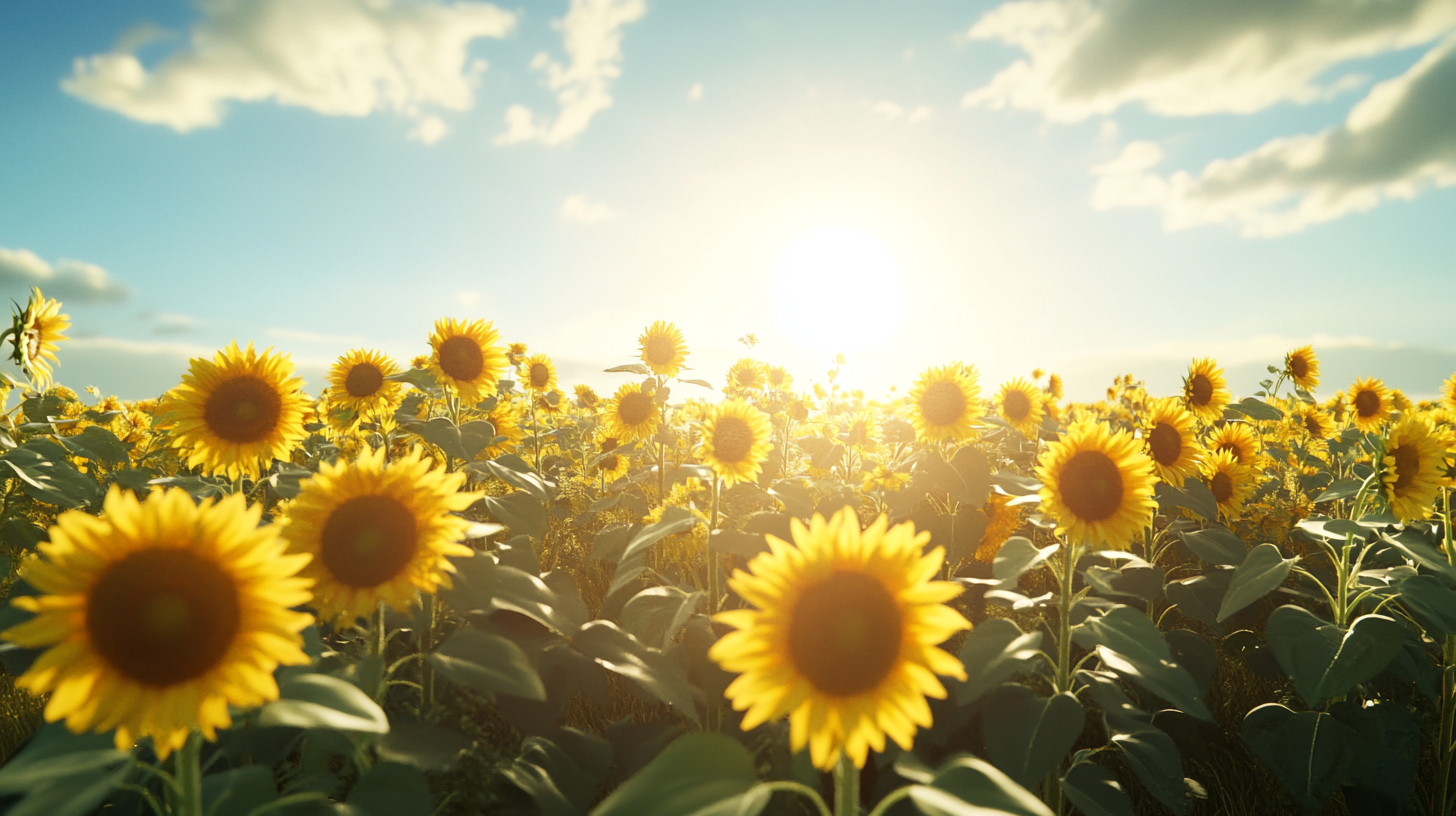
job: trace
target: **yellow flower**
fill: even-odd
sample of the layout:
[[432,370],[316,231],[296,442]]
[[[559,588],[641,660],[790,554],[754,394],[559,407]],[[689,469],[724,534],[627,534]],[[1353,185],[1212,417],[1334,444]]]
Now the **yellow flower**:
[[525,438],[525,430],[523,424],[529,409],[524,403],[502,398],[482,418],[490,422],[494,428],[496,439],[478,454],[476,459],[492,459],[509,452]]
[[1298,387],[1306,391],[1311,391],[1319,385],[1319,364],[1311,346],[1307,345],[1287,353],[1284,362],[1284,374]]
[[792,387],[793,378],[785,368],[780,366],[770,366],[767,372],[767,382],[770,388],[781,390],[786,390]]
[[874,414],[866,409],[852,413],[844,433],[845,437],[844,442],[851,447],[861,449],[874,449],[878,428],[878,423]]
[[308,557],[286,554],[275,525],[259,526],[261,506],[247,507],[241,494],[199,506],[181,489],[153,492],[143,503],[130,491],[112,487],[99,518],[76,510],[62,513],[39,548],[44,557],[27,562],[22,576],[43,594],[15,599],[14,605],[37,616],[2,633],[4,638],[26,648],[49,647],[15,683],[37,695],[50,694],[44,713],[48,721],[64,720],[72,732],[116,730],[115,747],[125,751],[140,737],[151,736],[161,757],[180,747],[195,725],[210,740],[231,724],[229,707],[252,708],[279,696],[273,673],[280,664],[308,664],[299,634],[313,619],[289,608],[309,601],[309,581],[296,575]]
[[1056,373],[1051,373],[1048,377],[1047,393],[1052,400],[1060,400],[1063,396],[1063,384],[1061,376]]
[[1002,385],[994,402],[999,416],[1015,429],[1031,440],[1035,438],[1036,430],[1045,414],[1041,390],[1021,377]]
[[608,436],[601,439],[598,447],[599,457],[596,461],[595,468],[605,479],[608,484],[626,473],[630,465],[629,457],[625,454],[613,453],[621,446],[618,439]]
[[1456,412],[1456,373],[1452,377],[1445,381],[1441,390],[1443,404],[1448,411]]
[[641,361],[649,367],[654,374],[661,377],[675,377],[680,373],[688,352],[682,333],[674,324],[659,320],[650,325],[639,338]]
[[1259,448],[1259,436],[1247,422],[1227,422],[1215,430],[1209,440],[1208,447],[1212,450],[1226,450],[1232,452],[1237,461],[1247,464],[1254,464]]
[[1393,402],[1391,393],[1381,380],[1372,378],[1362,378],[1350,387],[1348,396],[1350,421],[1362,432],[1377,431],[1393,409]]
[[977,400],[979,392],[975,367],[954,363],[943,367],[929,369],[923,372],[909,395],[911,403],[911,417],[918,439],[929,442],[946,440],[958,441],[970,433],[972,421],[981,415],[981,407]]
[[993,492],[981,510],[986,519],[986,526],[974,555],[976,561],[989,564],[993,563],[1002,546],[1022,525],[1022,506],[1008,507],[1011,496]]
[[1188,374],[1184,379],[1184,400],[1189,410],[1206,423],[1214,422],[1223,417],[1223,409],[1232,398],[1227,388],[1223,372],[1210,357],[1193,360]]
[[463,471],[448,475],[415,449],[385,466],[383,449],[363,452],[355,462],[325,463],[288,505],[283,535],[292,551],[312,557],[302,574],[314,580],[315,607],[321,620],[349,619],[370,614],[382,601],[403,612],[414,605],[418,592],[433,593],[442,585],[449,588],[450,556],[472,556],[473,550],[458,543],[469,522],[451,512],[469,508],[482,494],[457,491],[466,479]]
[[1327,440],[1333,435],[1335,428],[1335,423],[1330,414],[1314,405],[1299,403],[1293,409],[1293,413],[1300,426],[1315,440]]
[[595,409],[598,406],[600,399],[596,392],[590,386],[583,384],[578,384],[574,386],[574,393],[578,404],[582,409],[589,410]]
[[1205,462],[1205,473],[1210,491],[1214,495],[1219,509],[1228,520],[1237,519],[1244,505],[1252,495],[1256,487],[1257,471],[1254,465],[1238,461],[1231,450],[1221,450],[1210,453]]
[[622,385],[607,403],[603,421],[610,435],[624,441],[648,440],[655,434],[660,420],[659,407],[652,395],[645,393],[635,384]]
[[70,327],[69,315],[59,313],[61,305],[58,300],[44,298],[39,288],[32,288],[28,304],[15,318],[14,324],[9,333],[14,350],[13,359],[34,382],[37,388],[44,389],[52,383],[52,363],[58,363],[56,353],[58,342],[69,338],[61,333]]
[[401,388],[400,384],[385,379],[399,372],[398,366],[393,359],[379,351],[356,349],[339,358],[332,368],[329,376],[333,401],[336,405],[353,411],[362,412],[389,407],[397,404]]
[[1381,477],[1386,498],[1392,513],[1403,522],[1424,520],[1431,513],[1440,487],[1445,483],[1445,461],[1449,451],[1447,440],[1435,430],[1424,417],[1407,416],[1393,427],[1386,438]]
[[756,479],[771,448],[770,440],[772,431],[768,415],[740,399],[731,399],[722,403],[703,421],[700,456],[728,486],[741,482]]
[[766,367],[761,363],[750,358],[741,358],[731,366],[726,375],[727,389],[730,393],[761,389],[766,383]]
[[911,479],[910,474],[896,472],[891,470],[883,464],[877,464],[872,471],[866,472],[862,484],[862,491],[867,492],[878,490],[886,492],[894,492],[904,487]]
[[1180,488],[1188,476],[1193,475],[1198,471],[1204,451],[1194,435],[1194,417],[1177,399],[1163,398],[1153,401],[1144,432],[1149,455],[1158,478]]
[[537,392],[548,392],[555,388],[557,380],[554,366],[551,360],[547,355],[539,353],[526,359],[522,364],[523,384],[526,389]]
[[515,342],[508,344],[506,353],[509,364],[513,365],[517,364],[526,356],[528,348],[526,343]]
[[1042,509],[1057,521],[1057,532],[1072,541],[1123,549],[1151,522],[1157,506],[1153,498],[1155,481],[1152,462],[1133,437],[1122,431],[1111,432],[1105,424],[1085,420],[1069,428],[1061,439],[1050,443],[1041,456],[1036,472],[1043,485],[1040,495]]
[[709,656],[728,671],[739,674],[725,691],[735,710],[744,711],[743,730],[788,715],[792,750],[808,747],[814,766],[830,770],[842,752],[862,768],[869,750],[883,751],[886,735],[908,751],[917,729],[932,725],[926,696],[943,699],[947,692],[936,674],[966,679],[961,661],[937,647],[956,632],[970,628],[968,621],[945,603],[961,593],[959,585],[934,579],[945,557],[939,546],[922,555],[929,534],[915,532],[910,522],[890,528],[883,514],[862,533],[855,512],[844,507],[829,522],[817,514],[807,527],[795,518],[791,523],[793,544],[768,536],[771,552],[758,555],[729,579],[730,588],[754,607],[720,612],[713,620],[735,628],[710,647]]
[[274,458],[288,461],[293,445],[306,436],[303,425],[309,399],[300,391],[302,380],[292,376],[294,371],[289,355],[274,355],[271,348],[256,354],[251,342],[243,352],[234,341],[229,347],[216,353],[212,361],[194,357],[180,384],[165,395],[161,412],[172,423],[171,446],[187,452],[186,465],[235,479],[245,476],[256,478]]
[[483,320],[467,322],[446,318],[437,320],[430,338],[432,353],[428,361],[429,367],[445,385],[452,387],[460,396],[473,403],[489,396],[507,365],[506,355],[499,345],[499,335],[492,325]]

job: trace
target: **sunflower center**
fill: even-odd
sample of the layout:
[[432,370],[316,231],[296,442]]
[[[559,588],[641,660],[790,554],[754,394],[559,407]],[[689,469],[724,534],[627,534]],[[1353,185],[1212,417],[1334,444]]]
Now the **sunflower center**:
[[1232,499],[1234,492],[1234,485],[1231,475],[1221,471],[1214,474],[1210,481],[1210,490],[1219,504],[1228,504]]
[[672,338],[664,335],[651,335],[646,338],[643,347],[643,355],[648,363],[655,366],[665,366],[671,364],[676,356],[676,345]]
[[262,379],[251,375],[241,375],[220,383],[208,398],[204,408],[204,420],[211,431],[223,440],[233,443],[249,443],[261,440],[276,428],[282,412],[282,399],[276,388]]
[[939,426],[953,425],[963,417],[967,406],[965,394],[955,382],[939,381],[929,385],[919,400],[919,405],[923,418],[932,425]]
[[601,458],[598,463],[598,468],[603,471],[609,472],[613,472],[617,469],[619,461],[619,456],[614,454]]
[[1419,454],[1413,445],[1400,445],[1387,453],[1394,459],[1397,478],[1392,490],[1398,493],[1408,487],[1414,479],[1419,467]]
[[616,449],[620,444],[617,438],[613,437],[607,437],[602,440],[600,448],[601,452],[608,452]]
[[1063,503],[1079,518],[1086,521],[1101,521],[1114,515],[1121,505],[1123,496],[1123,481],[1116,463],[1105,453],[1095,450],[1085,450],[1077,453],[1065,464],[1059,477],[1058,484]]
[[1198,374],[1191,379],[1189,386],[1190,400],[1193,405],[1201,406],[1208,405],[1212,400],[1214,389],[1212,383],[1206,375]]
[[342,503],[331,512],[321,534],[321,553],[323,562],[335,579],[348,586],[364,588],[375,587],[396,577],[414,556],[418,543],[416,523],[413,513],[396,499],[387,496],[367,495],[353,498]]
[[1235,461],[1242,463],[1244,460],[1244,456],[1240,446],[1230,442],[1223,442],[1218,445],[1217,451],[1226,451],[1231,453]]
[[1013,422],[1018,422],[1026,419],[1031,412],[1032,408],[1031,402],[1025,393],[1020,391],[1008,391],[1003,401],[1003,410],[1007,419]]
[[1296,355],[1290,358],[1289,367],[1291,375],[1297,380],[1302,380],[1307,377],[1309,370],[1309,365],[1307,360],[1301,356]]
[[1163,421],[1154,426],[1149,436],[1150,453],[1157,463],[1164,466],[1170,466],[1177,462],[1181,454],[1183,446],[1181,434],[1170,424]]
[[539,390],[545,388],[550,379],[550,371],[546,365],[538,362],[531,365],[529,371],[529,377],[531,388]]
[[237,588],[232,578],[215,563],[184,549],[154,548],[132,553],[106,570],[88,594],[85,624],[93,646],[103,659],[128,679],[146,685],[165,687],[197,678],[215,667],[227,654],[239,629],[241,614]]
[[1304,424],[1307,432],[1314,436],[1321,436],[1323,431],[1322,425],[1315,414],[1311,413],[1304,416]]
[[901,615],[895,600],[879,581],[865,573],[838,571],[824,581],[806,588],[793,610],[788,633],[788,653],[795,666],[818,691],[835,696],[851,696],[872,690],[884,680],[898,660],[902,637]]
[[1366,390],[1358,393],[1353,401],[1353,405],[1361,418],[1369,418],[1374,416],[1378,413],[1381,401],[1378,395],[1374,391]]
[[437,352],[440,367],[443,373],[457,380],[464,381],[473,381],[483,373],[485,364],[483,353],[478,343],[470,337],[463,335],[455,335],[444,340],[440,345]]
[[722,416],[714,423],[712,443],[714,457],[725,463],[732,464],[744,461],[748,456],[753,446],[754,438],[752,430],[746,421],[737,416]]
[[621,421],[628,426],[634,426],[639,425],[647,421],[651,415],[653,405],[652,398],[639,391],[633,391],[623,396],[618,403],[617,412]]
[[351,397],[360,398],[371,396],[377,392],[384,384],[384,377],[382,372],[375,366],[366,363],[362,363],[352,367],[349,371],[345,380],[345,390]]

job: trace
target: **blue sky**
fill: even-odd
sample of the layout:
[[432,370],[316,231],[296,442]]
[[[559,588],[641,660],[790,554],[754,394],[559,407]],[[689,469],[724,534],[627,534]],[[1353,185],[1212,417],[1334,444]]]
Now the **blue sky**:
[[130,397],[152,396],[174,384],[188,359],[239,339],[290,351],[314,389],[332,359],[355,346],[379,347],[403,360],[422,352],[437,316],[492,319],[504,336],[554,356],[568,381],[614,382],[599,370],[631,358],[642,327],[665,318],[684,328],[699,375],[718,384],[748,331],[764,340],[755,354],[815,380],[840,345],[849,353],[844,380],[876,392],[910,385],[921,368],[957,359],[977,364],[987,387],[1037,366],[1064,372],[1074,397],[1095,397],[1107,377],[1128,370],[1169,392],[1192,356],[1218,356],[1243,394],[1286,349],[1312,341],[1325,363],[1325,393],[1368,373],[1421,396],[1456,370],[1456,105],[1456,5],[1444,0],[1242,2],[1193,6],[1155,1],[694,3],[668,0],[555,0],[517,6],[396,0],[133,2],[10,0],[0,4],[0,295],[21,300],[31,284],[63,299],[75,325],[61,353],[60,381]]

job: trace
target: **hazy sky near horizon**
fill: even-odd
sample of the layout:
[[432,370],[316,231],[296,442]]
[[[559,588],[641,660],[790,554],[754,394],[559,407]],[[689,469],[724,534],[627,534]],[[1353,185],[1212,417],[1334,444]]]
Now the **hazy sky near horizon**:
[[673,320],[685,331],[695,375],[719,384],[748,332],[763,340],[754,356],[788,366],[801,382],[821,378],[835,349],[848,354],[843,380],[879,394],[951,359],[976,364],[985,389],[1037,367],[1063,372],[1073,398],[1095,398],[1109,376],[1128,370],[1170,393],[1192,356],[1217,356],[1242,394],[1289,348],[1312,342],[1325,364],[1324,394],[1372,374],[1414,395],[1432,395],[1456,364],[1456,4],[1448,0],[1242,0],[1197,4],[1147,0],[959,0],[690,3],[682,0],[543,0],[518,5],[427,0],[137,0],[5,0],[0,3],[0,296],[22,300],[32,284],[63,300],[75,326],[60,353],[59,381],[129,397],[153,396],[175,384],[188,359],[237,340],[290,351],[315,392],[330,361],[353,347],[380,348],[404,361],[423,352],[436,317],[487,318],[510,340],[553,355],[567,382],[615,383],[602,369],[634,358],[638,333],[654,319]]

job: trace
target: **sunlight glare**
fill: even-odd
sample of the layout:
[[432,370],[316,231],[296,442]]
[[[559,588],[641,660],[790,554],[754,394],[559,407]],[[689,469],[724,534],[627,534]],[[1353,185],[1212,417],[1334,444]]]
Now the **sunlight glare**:
[[787,247],[775,262],[772,279],[775,309],[780,329],[801,346],[827,353],[849,352],[888,340],[898,331],[903,317],[904,287],[900,267],[886,245],[875,236],[856,228],[828,227],[809,232]]

